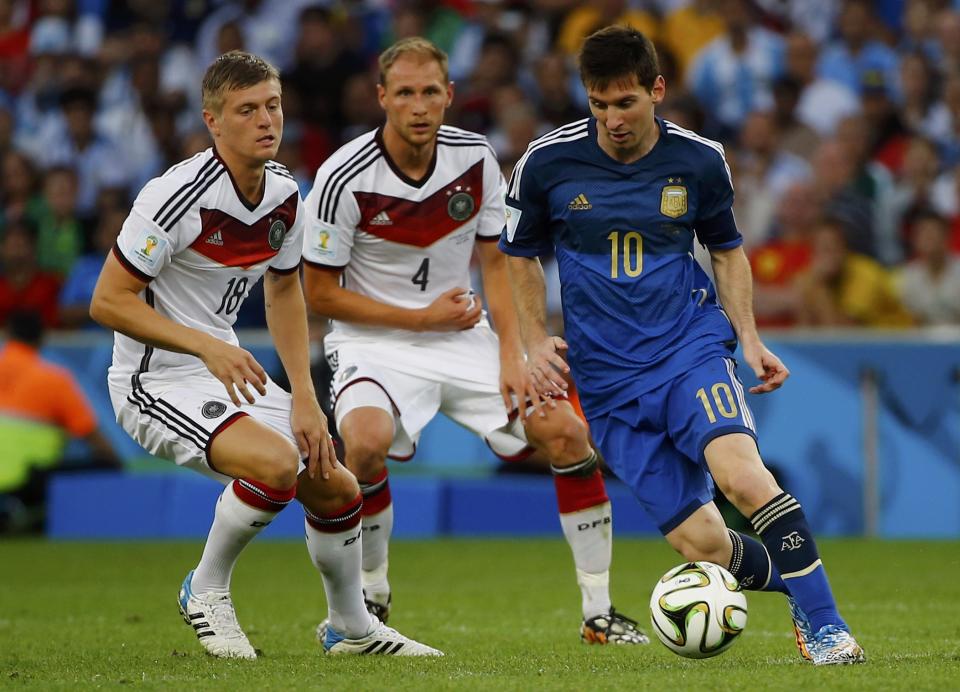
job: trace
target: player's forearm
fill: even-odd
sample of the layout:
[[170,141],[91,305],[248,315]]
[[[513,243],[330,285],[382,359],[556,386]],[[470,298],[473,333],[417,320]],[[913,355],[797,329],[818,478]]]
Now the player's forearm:
[[724,310],[729,318],[741,344],[760,342],[756,326],[753,309],[752,275],[749,262],[742,248],[739,247],[731,250],[711,252],[711,257],[717,291]]
[[156,348],[200,357],[208,340],[214,338],[205,333],[175,322],[165,317],[148,305],[137,295],[129,291],[119,291],[112,293],[96,291],[90,305],[90,317],[101,325],[131,338],[139,342]]
[[482,278],[487,306],[499,339],[502,356],[520,356],[523,352],[519,321],[513,299],[509,278],[506,256],[494,247],[488,249],[482,248],[481,260]]
[[519,323],[522,340],[529,352],[532,346],[541,342],[549,336],[546,329],[546,296],[545,281],[542,267],[538,258],[511,257],[507,258],[508,273],[515,307]]
[[308,306],[313,313],[339,321],[365,325],[419,331],[423,330],[422,311],[389,305],[341,287],[337,281],[322,275],[322,270],[308,269],[306,271],[306,291]]
[[268,327],[278,355],[291,386],[291,393],[295,396],[304,395],[316,398],[316,394],[310,373],[308,326],[306,316],[306,307],[298,275],[280,275],[269,271],[265,277],[265,313]]

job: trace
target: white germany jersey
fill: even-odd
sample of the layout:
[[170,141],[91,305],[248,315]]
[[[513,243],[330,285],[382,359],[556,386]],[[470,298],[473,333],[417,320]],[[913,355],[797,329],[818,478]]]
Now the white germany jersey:
[[[139,194],[113,248],[114,255],[131,274],[149,284],[140,296],[163,316],[232,344],[239,343],[232,327],[241,303],[268,268],[284,274],[299,269],[304,214],[296,182],[285,168],[271,161],[266,164],[264,197],[255,207],[242,197],[227,167],[213,149],[207,149],[149,182]],[[140,380],[176,379],[206,368],[195,356],[151,348],[117,332],[109,378],[112,387],[137,387]]]
[[[391,160],[383,144],[381,129],[369,132],[348,143],[330,157],[318,171],[313,188],[305,200],[308,222],[305,230],[303,254],[307,264],[323,269],[342,270],[345,288],[384,303],[411,309],[424,308],[446,291],[457,286],[470,288],[470,263],[475,241],[497,241],[505,223],[505,182],[492,149],[483,136],[453,127],[440,127],[434,157],[427,174],[420,182],[409,179]],[[383,338],[393,336],[409,341],[413,336],[411,332],[334,321],[333,337]]]

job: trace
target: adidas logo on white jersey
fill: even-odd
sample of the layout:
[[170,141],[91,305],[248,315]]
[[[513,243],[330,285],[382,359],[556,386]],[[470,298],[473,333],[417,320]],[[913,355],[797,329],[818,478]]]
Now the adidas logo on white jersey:
[[372,225],[392,225],[393,222],[385,211],[380,211],[377,215],[373,217],[369,223]]
[[592,209],[592,204],[588,200],[585,195],[581,193],[568,204],[568,209],[573,210],[588,210]]
[[218,229],[210,236],[205,240],[206,243],[219,246],[223,246],[224,242],[220,230]]

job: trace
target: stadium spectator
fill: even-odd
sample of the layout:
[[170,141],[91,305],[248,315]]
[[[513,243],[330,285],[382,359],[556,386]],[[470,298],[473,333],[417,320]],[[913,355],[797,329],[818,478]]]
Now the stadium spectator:
[[815,130],[820,136],[831,136],[839,119],[861,109],[857,93],[838,81],[818,76],[816,69],[818,54],[818,47],[810,37],[800,32],[793,32],[786,38],[785,75],[795,81],[800,90],[795,109],[796,120]]
[[895,184],[894,178],[887,168],[870,157],[870,147],[875,135],[868,120],[861,114],[854,114],[843,118],[837,125],[836,139],[844,148],[853,168],[851,188],[869,201],[872,211],[872,224],[874,231],[876,258],[886,265],[890,266],[902,260],[903,254],[895,210],[894,194]]
[[567,14],[558,30],[556,47],[572,58],[576,57],[585,38],[600,28],[613,24],[630,26],[645,34],[653,40],[657,40],[659,28],[657,17],[644,9],[630,6],[627,0],[599,0],[595,2],[579,3]]
[[[120,460],[99,428],[94,412],[73,375],[66,369],[50,363],[39,354],[44,332],[42,321],[38,313],[19,311],[11,314],[7,326],[7,342],[0,350],[0,530],[32,528],[41,522],[48,473],[66,462],[71,469],[120,468]],[[89,450],[86,458],[79,460],[64,460],[65,445],[67,437],[86,441]]]
[[938,83],[929,59],[922,52],[913,52],[903,56],[900,63],[900,77],[899,82],[900,102],[899,109],[906,127],[913,133],[937,141],[943,141],[949,138],[951,121],[949,111],[944,103],[938,99]]
[[60,288],[60,280],[56,275],[40,271],[37,266],[35,231],[25,219],[7,219],[2,241],[0,240],[0,303],[0,326],[5,325],[10,315],[17,310],[33,311],[40,315],[46,328],[56,326],[58,320],[57,299]]
[[913,258],[902,271],[900,279],[900,297],[918,324],[927,325],[960,325],[960,258],[951,254],[949,246],[949,226],[944,218],[932,212],[919,212],[912,220],[911,246]]
[[84,228],[76,213],[77,187],[77,176],[73,169],[65,167],[56,167],[47,171],[43,186],[43,195],[38,204],[27,210],[27,216],[37,229],[36,255],[38,268],[58,275],[62,277],[66,275],[73,263],[83,250],[84,244]]
[[21,13],[21,17],[16,16],[15,0],[0,0],[0,93],[6,91],[15,93],[28,73],[28,50],[30,38],[29,28],[25,20],[25,13]]
[[817,67],[818,74],[822,77],[840,82],[850,89],[860,93],[866,73],[875,72],[881,73],[886,84],[893,85],[897,83],[898,58],[897,53],[877,39],[877,20],[870,0],[844,0],[838,19],[837,25],[839,36],[822,51]]
[[692,0],[688,3],[682,4],[664,15],[660,35],[660,41],[672,54],[677,64],[678,78],[684,79],[687,71],[701,50],[726,32],[726,24],[717,2],[713,0]]
[[755,111],[747,117],[740,132],[741,149],[737,161],[737,172],[738,186],[749,193],[737,197],[736,214],[740,230],[747,250],[764,242],[769,236],[776,208],[785,190],[793,183],[811,178],[811,168],[805,159],[780,148],[780,135],[777,129],[775,113],[769,111]]
[[100,328],[90,319],[89,308],[95,286],[106,257],[115,242],[127,214],[125,208],[108,208],[102,212],[93,235],[93,246],[91,251],[79,257],[73,264],[59,295],[59,307],[60,325],[65,328]]
[[127,183],[122,151],[114,143],[98,133],[94,125],[97,103],[96,93],[89,89],[80,87],[66,90],[59,96],[63,117],[63,126],[46,142],[38,160],[44,168],[67,167],[76,170],[78,187],[76,209],[81,216],[89,217],[93,214],[97,195],[101,187],[123,185]]
[[798,81],[791,77],[785,76],[774,82],[772,90],[774,103],[773,108],[780,137],[780,148],[786,151],[809,160],[820,141],[819,135],[813,128],[799,120],[797,116],[797,109],[802,87]]
[[0,169],[0,227],[1,231],[5,219],[14,219],[24,216],[28,210],[33,208],[40,204],[38,189],[39,180],[33,160],[23,152],[16,150],[10,150],[4,155]]
[[897,239],[900,243],[900,257],[906,256],[910,241],[911,228],[908,222],[915,212],[932,207],[934,188],[940,169],[939,154],[935,143],[921,136],[915,136],[910,139],[904,158],[903,165],[892,192],[890,204],[891,213],[897,232]]
[[709,132],[726,138],[736,132],[748,114],[754,110],[771,108],[772,104],[771,84],[782,74],[784,66],[784,42],[780,36],[756,24],[748,0],[723,0],[721,4],[722,12],[727,24],[727,33],[707,45],[699,54],[687,74],[687,84],[698,99],[708,117]]
[[898,299],[891,274],[875,261],[868,257],[848,250],[844,225],[839,220],[825,219],[818,224],[812,234],[812,251],[809,268],[797,277],[797,287],[800,295],[798,320],[801,325],[824,327],[851,326],[876,327],[903,327],[911,324],[911,318]]
[[773,236],[770,240],[751,251],[749,256],[756,290],[754,296],[754,313],[759,327],[786,327],[796,324],[799,299],[795,278],[809,266],[811,252],[811,235],[819,214],[814,188],[809,181],[795,183],[786,189],[777,208]]
[[902,117],[890,95],[889,88],[882,75],[876,71],[865,74],[861,96],[862,113],[871,132],[870,157],[882,164],[895,175],[901,167],[909,136],[909,132]]
[[857,169],[850,148],[835,139],[823,141],[815,152],[813,160],[814,180],[818,201],[824,213],[841,222],[847,233],[847,243],[853,251],[872,257],[876,255],[876,241],[874,233],[874,210],[872,201],[854,186]]
[[568,60],[562,53],[551,51],[541,56],[534,64],[533,73],[536,81],[535,104],[543,121],[554,127],[558,127],[586,116],[580,100],[574,99],[570,86],[571,72]]
[[362,58],[347,45],[344,22],[323,7],[309,7],[300,15],[299,32],[292,66],[282,76],[288,91],[299,103],[299,114],[308,129],[320,128],[319,134],[327,143],[328,149],[319,156],[310,157],[319,165],[339,144],[341,132],[345,124],[343,109],[343,94],[347,83],[353,76],[367,72]]

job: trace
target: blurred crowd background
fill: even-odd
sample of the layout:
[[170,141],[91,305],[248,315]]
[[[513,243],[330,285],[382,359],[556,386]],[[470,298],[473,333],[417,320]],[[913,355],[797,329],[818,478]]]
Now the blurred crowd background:
[[[735,211],[755,273],[757,321],[767,327],[960,325],[960,69],[960,0],[431,0],[348,2],[300,0],[0,0],[0,327],[14,309],[37,310],[48,328],[90,329],[87,307],[99,270],[141,185],[173,164],[211,144],[200,117],[200,77],[219,53],[238,47],[265,56],[283,75],[285,131],[279,159],[294,173],[305,195],[318,166],[342,143],[382,123],[376,96],[376,55],[395,39],[424,35],[448,52],[457,95],[446,122],[488,135],[507,176],[531,139],[588,113],[575,59],[584,36],[612,22],[633,25],[655,40],[668,95],[658,115],[724,143],[737,192]],[[263,325],[262,302],[253,297],[240,317],[240,327]]]

